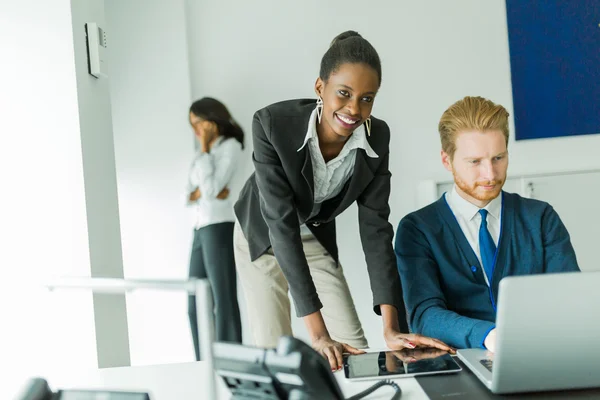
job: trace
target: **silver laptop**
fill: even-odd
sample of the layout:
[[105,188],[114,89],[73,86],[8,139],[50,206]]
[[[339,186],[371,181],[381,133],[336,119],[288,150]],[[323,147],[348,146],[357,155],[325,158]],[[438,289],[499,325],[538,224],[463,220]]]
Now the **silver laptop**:
[[495,394],[600,387],[600,272],[584,272],[505,277],[499,284],[499,298],[496,323],[497,339],[495,354],[483,349],[467,349],[458,351],[458,356],[473,373]]

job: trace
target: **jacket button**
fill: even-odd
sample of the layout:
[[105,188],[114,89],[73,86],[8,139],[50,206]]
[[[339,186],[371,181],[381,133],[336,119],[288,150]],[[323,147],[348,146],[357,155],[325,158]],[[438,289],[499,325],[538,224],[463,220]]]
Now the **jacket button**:
[[313,227],[317,227],[320,226],[320,222],[314,222],[312,223]]

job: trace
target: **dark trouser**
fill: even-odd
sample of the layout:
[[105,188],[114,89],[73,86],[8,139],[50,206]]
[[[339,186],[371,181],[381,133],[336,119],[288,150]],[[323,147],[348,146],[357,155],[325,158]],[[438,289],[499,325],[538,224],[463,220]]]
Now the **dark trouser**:
[[[213,296],[215,315],[215,341],[221,341],[241,343],[242,339],[240,314],[237,298],[236,273],[233,248],[233,221],[205,226],[195,231],[191,256],[189,274],[189,278],[207,278],[210,284]],[[188,309],[194,346],[197,360],[200,360],[199,336],[198,329],[195,296],[189,296]]]

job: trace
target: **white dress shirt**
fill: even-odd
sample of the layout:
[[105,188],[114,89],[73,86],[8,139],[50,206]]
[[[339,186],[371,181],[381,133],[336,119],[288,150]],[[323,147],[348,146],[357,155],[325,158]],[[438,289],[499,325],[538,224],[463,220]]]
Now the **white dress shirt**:
[[[338,195],[342,190],[347,181],[351,178],[354,170],[357,149],[363,149],[369,157],[378,158],[378,156],[368,143],[364,126],[363,124],[356,128],[352,134],[347,140],[338,156],[326,163],[320,149],[318,136],[316,127],[317,121],[317,113],[315,109],[311,114],[309,119],[307,133],[304,141],[302,145],[297,151],[301,151],[306,145],[311,156],[314,184],[314,200],[315,206],[311,214],[311,218],[319,213],[321,204],[325,201]],[[303,223],[301,226],[301,233],[303,236],[312,234]]]
[[[459,225],[468,242],[479,260],[481,266],[483,266],[479,246],[479,232],[481,221],[481,216],[479,213],[480,208],[461,197],[456,190],[455,185],[450,192],[445,194],[445,198]],[[487,222],[487,227],[497,248],[499,239],[501,227],[502,197],[503,196],[499,195],[484,207],[488,211]],[[485,280],[489,287],[489,280],[484,272]]]
[[217,195],[229,184],[232,178],[242,151],[241,143],[232,138],[226,139],[220,136],[207,153],[198,152],[191,166],[188,178],[187,197],[198,187],[202,196],[196,201],[192,202],[188,201],[188,205],[193,206],[195,211],[194,220],[195,229],[199,229],[205,226],[218,223],[235,221],[232,196],[225,199],[218,199]]

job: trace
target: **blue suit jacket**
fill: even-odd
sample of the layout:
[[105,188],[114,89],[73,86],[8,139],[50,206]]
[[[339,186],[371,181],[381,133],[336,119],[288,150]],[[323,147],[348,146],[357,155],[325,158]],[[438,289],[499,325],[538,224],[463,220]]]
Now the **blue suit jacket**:
[[434,203],[408,215],[400,221],[396,236],[395,250],[409,322],[412,331],[439,339],[456,348],[482,347],[486,335],[495,325],[495,308],[500,280],[507,276],[558,272],[579,271],[575,254],[566,228],[553,208],[547,203],[503,192],[503,209],[497,259],[490,288],[486,283],[483,270],[474,251],[470,246],[444,196]]

